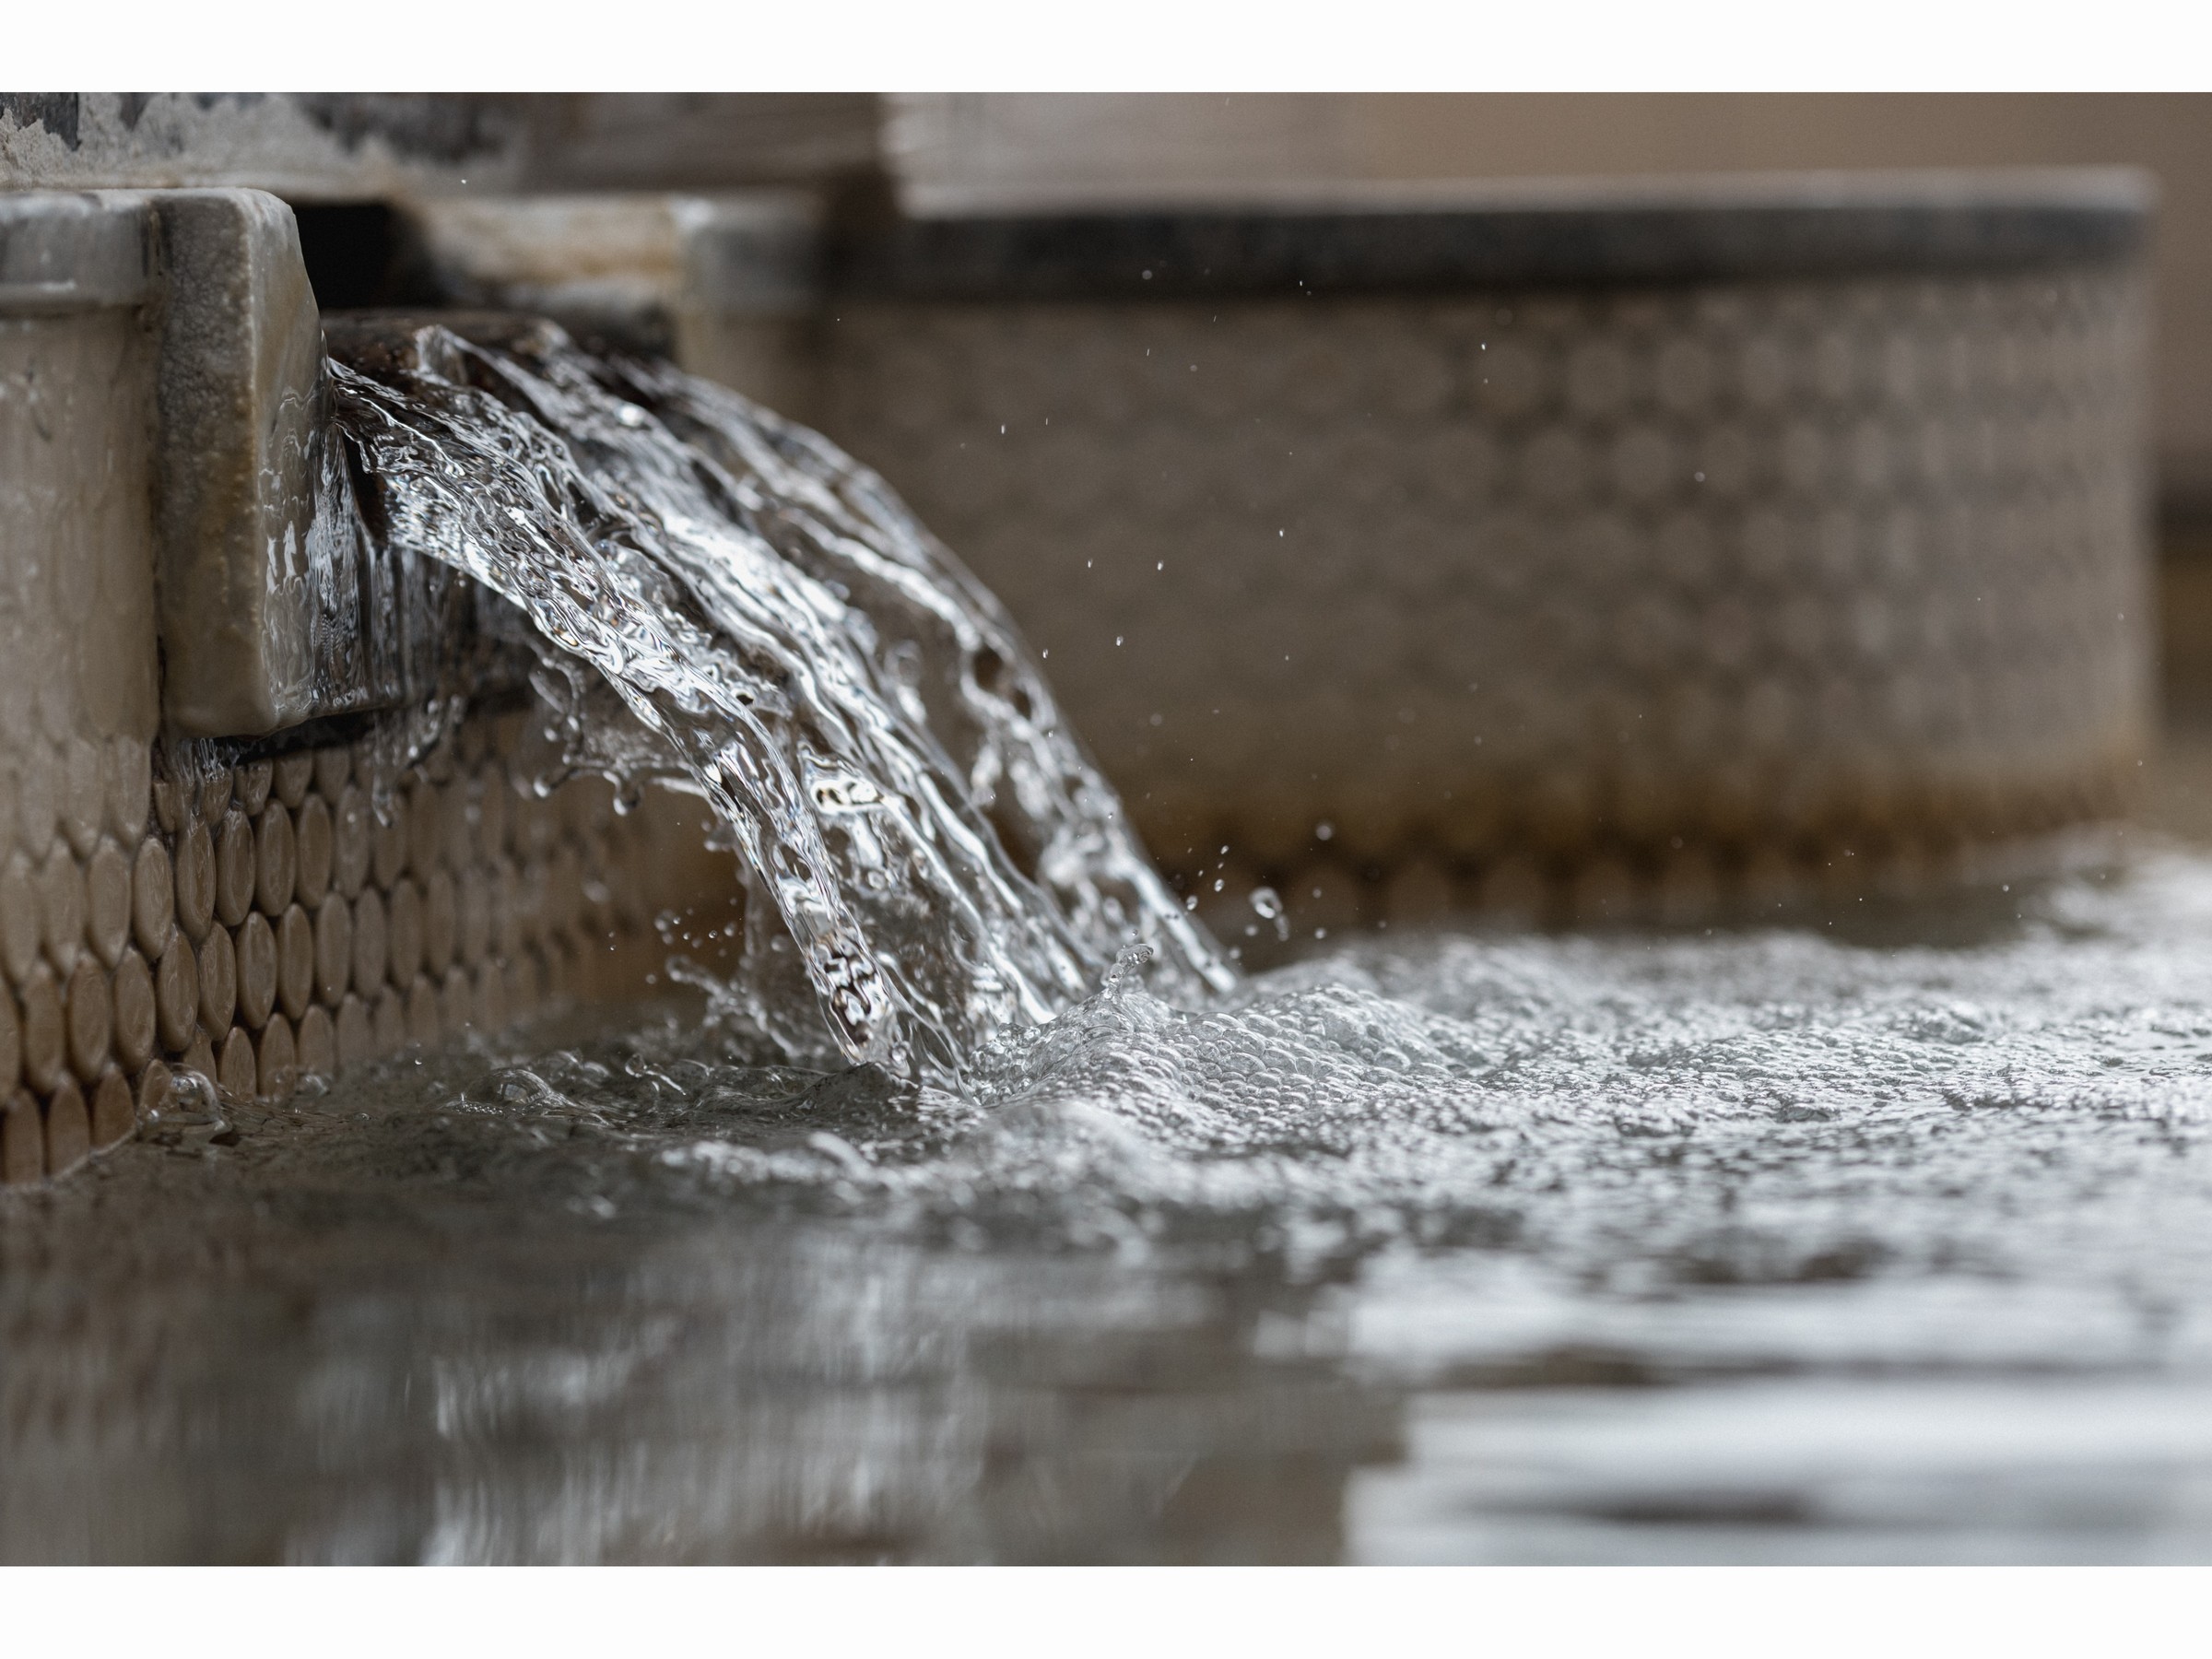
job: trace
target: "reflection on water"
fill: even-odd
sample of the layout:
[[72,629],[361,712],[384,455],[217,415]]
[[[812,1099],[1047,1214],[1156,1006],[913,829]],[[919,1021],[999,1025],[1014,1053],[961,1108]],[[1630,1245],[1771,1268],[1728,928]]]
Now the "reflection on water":
[[338,1097],[241,1121],[233,1147],[127,1149],[90,1180],[2,1211],[0,1558],[21,1559],[415,1560],[1333,1559],[1341,1554],[1341,1496],[1348,1469],[1393,1450],[1387,1399],[1341,1373],[1338,1323],[1314,1313],[1313,1292],[1232,1243],[1161,1270],[1096,1252],[977,1249],[891,1237],[870,1224],[650,1191],[535,1124],[520,1138],[448,1111],[434,1081],[410,1104],[377,1103],[365,1122]]
[[2202,1381],[1783,1380],[1638,1393],[1592,1389],[1424,1396],[1415,1407],[1402,1467],[1359,1477],[1352,1490],[1349,1529],[1359,1558],[1383,1561],[1915,1563],[1936,1564],[2201,1562],[2212,1554],[2212,1406]]
[[1274,974],[1203,1013],[1155,1002],[1131,974],[1041,1034],[1002,1041],[964,1096],[765,1065],[680,1008],[596,1034],[547,1030],[218,1121],[179,1118],[61,1190],[0,1201],[0,1553],[10,1559],[479,1559],[2105,1560],[2212,1558],[2212,858],[2173,852],[2114,874],[1966,902],[1921,925],[1610,937],[1463,936],[1356,947]]

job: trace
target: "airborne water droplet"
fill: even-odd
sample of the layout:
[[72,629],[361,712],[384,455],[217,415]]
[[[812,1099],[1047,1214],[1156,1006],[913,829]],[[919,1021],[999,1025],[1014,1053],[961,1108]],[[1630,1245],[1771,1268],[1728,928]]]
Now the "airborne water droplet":
[[1254,888],[1249,896],[1248,901],[1253,911],[1263,920],[1272,924],[1278,941],[1287,941],[1289,936],[1289,926],[1281,897],[1272,887],[1262,886]]

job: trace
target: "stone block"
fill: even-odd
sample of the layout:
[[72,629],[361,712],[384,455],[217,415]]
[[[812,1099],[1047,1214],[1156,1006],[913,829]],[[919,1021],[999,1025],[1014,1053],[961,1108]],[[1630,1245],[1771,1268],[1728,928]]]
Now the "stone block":
[[299,723],[317,711],[316,599],[311,559],[322,346],[319,314],[301,259],[293,215],[272,196],[241,189],[164,193],[155,209],[167,275],[159,373],[157,487],[165,714],[172,730],[195,735],[259,735]]

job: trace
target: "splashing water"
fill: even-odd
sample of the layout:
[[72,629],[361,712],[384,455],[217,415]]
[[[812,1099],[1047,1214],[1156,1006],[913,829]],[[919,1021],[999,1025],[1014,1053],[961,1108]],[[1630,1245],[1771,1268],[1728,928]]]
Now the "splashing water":
[[986,1042],[959,1091],[890,1082],[880,1070],[742,1065],[688,1018],[629,1012],[606,1033],[527,1031],[355,1073],[331,1091],[181,1114],[34,1206],[0,1204],[0,1555],[293,1558],[313,1559],[1226,1559],[2073,1561],[2212,1557],[2212,856],[2196,849],[1914,912],[1900,937],[1835,930],[1369,940],[1176,1008],[1124,971],[1059,1019]]
[[[1088,994],[1124,948],[1158,960],[1155,989],[1173,998],[1229,988],[1235,973],[1148,865],[1112,790],[1082,753],[1005,612],[871,474],[819,438],[715,385],[659,364],[602,359],[542,323],[468,340],[441,325],[371,332],[330,365],[333,419],[355,451],[364,532],[384,547],[455,565],[522,609],[540,635],[544,688],[567,704],[572,746],[614,772],[674,778],[706,796],[732,832],[759,901],[749,905],[740,1004],[794,1058],[866,1060],[956,1079],[993,1033],[1045,1021]],[[594,671],[657,743],[622,747]],[[793,944],[812,998],[790,968]]]
[[[423,1100],[372,1119],[299,1106],[245,1129],[239,1202],[348,1184],[394,1193],[406,1248],[460,1189],[504,1230],[566,1214],[658,1240],[693,1225],[752,1229],[698,1259],[753,1262],[785,1226],[850,1252],[778,1293],[817,1314],[872,1263],[848,1347],[809,1326],[824,1378],[844,1378],[888,1351],[883,1309],[916,1263],[1018,1264],[1018,1277],[912,1303],[912,1351],[998,1313],[1006,1284],[1092,1252],[1118,1264],[1070,1318],[1086,1346],[1120,1318],[1159,1320],[1207,1272],[1262,1313],[1229,1345],[1254,1367],[1220,1421],[1272,1421],[1295,1368],[1410,1397],[1406,1462],[1355,1481],[1344,1505],[1350,1549],[1371,1557],[1653,1558],[1657,1516],[1684,1515],[1685,1557],[1753,1547],[1714,1521],[1760,1515],[1758,1548],[1917,1557],[2014,1548],[1991,1529],[2018,1524],[2035,1548],[2128,1550],[2136,1516],[2171,1548],[2203,1549],[2201,1513],[2166,1522],[2167,1482],[2203,1480],[2212,1355],[2206,1124],[2212,1121],[2212,857],[2140,851],[2126,867],[1920,910],[1888,945],[1796,932],[1371,941],[1237,983],[1149,871],[998,610],[873,479],[812,436],[668,370],[596,360],[547,329],[476,345],[432,328],[333,371],[338,422],[359,453],[364,534],[459,565],[521,606],[545,638],[543,681],[596,765],[687,776],[730,821],[766,901],[748,907],[748,1010],[798,1065],[752,1065],[680,1020],[422,1081]],[[660,1515],[695,1473],[682,1411],[642,1383],[606,1409],[608,1441],[629,1449],[656,1422],[675,1474],[631,1495],[636,1512]],[[883,1490],[897,1460],[843,1418],[822,1430],[843,1490]],[[543,1553],[470,1486],[468,1555]],[[514,1385],[489,1337],[472,1332],[438,1359],[493,1394]],[[984,1404],[1006,1394],[981,1358],[954,1367],[970,1430],[997,1446]],[[453,1298],[487,1330],[542,1263]],[[939,1446],[947,1396],[934,1375],[916,1396],[912,1446]],[[591,1353],[613,1375],[632,1362],[627,1299]],[[738,1469],[716,1499],[769,1516],[782,1500]],[[1116,1454],[1219,1436],[1146,1420]],[[786,1332],[721,1362],[784,1377]],[[1161,1350],[1215,1388],[1216,1350],[1179,1337]],[[627,749],[608,714],[628,708],[663,747]],[[846,1062],[912,1055],[919,1084]],[[1255,923],[1287,932],[1280,895],[1258,890]],[[765,1397],[712,1371],[699,1398]],[[2083,1501],[2124,1520],[2092,1536],[2074,1517]],[[802,1029],[818,994],[830,1030]]]

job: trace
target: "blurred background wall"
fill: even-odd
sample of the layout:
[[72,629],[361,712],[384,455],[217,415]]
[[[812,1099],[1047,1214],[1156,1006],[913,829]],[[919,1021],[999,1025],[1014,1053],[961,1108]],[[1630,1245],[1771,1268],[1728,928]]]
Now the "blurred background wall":
[[[368,270],[356,242],[399,256],[382,204],[408,199],[746,190],[759,185],[889,183],[911,206],[992,194],[1036,203],[1254,197],[1398,187],[1447,193],[1454,182],[1814,170],[2121,164],[2148,169],[2163,194],[2154,255],[2153,444],[2161,554],[2161,647],[2169,709],[2212,718],[2212,95],[2077,94],[0,94],[0,187],[253,182],[318,211],[301,221],[313,268]],[[329,303],[375,303],[370,291],[326,295]]]
[[2212,287],[2212,95],[2085,94],[0,94],[0,187],[227,182],[260,184],[297,203],[505,192],[699,191],[886,176],[916,206],[943,194],[995,193],[1050,201],[1196,195],[1228,200],[1289,188],[1730,171],[2106,164],[2140,165],[2157,176],[2164,200],[2157,252],[2156,438],[2162,510],[2171,528],[2212,543],[2212,308],[2200,300]]
[[2212,95],[2085,94],[0,94],[0,187],[228,182],[259,184],[298,203],[482,192],[699,191],[888,175],[912,202],[979,190],[1053,200],[1194,194],[1227,199],[1288,187],[1790,170],[2128,164],[2155,173],[2164,199],[2156,260],[2158,351],[2156,429],[2162,507],[2171,524],[2212,525],[2212,308],[2201,300],[2212,285]]
[[974,192],[1050,199],[1246,194],[1297,184],[1451,182],[1728,171],[2113,164],[2142,166],[2158,178],[2161,201],[2154,254],[2153,428],[2160,552],[2160,659],[2168,710],[2194,723],[2212,716],[2212,96],[2188,94],[1310,94],[924,95],[888,99],[883,127],[886,161],[916,200]]
[[[2151,460],[2161,542],[2158,608],[2169,725],[2159,778],[2181,781],[2212,830],[2212,106],[2204,97],[1796,95],[0,94],[0,188],[258,184],[293,205],[309,276],[324,306],[495,306],[549,312],[603,339],[664,351],[819,426],[888,477],[1007,599],[1162,857],[1239,847],[1272,863],[1242,872],[1325,901],[1334,870],[1357,910],[1510,888],[1547,912],[1675,890],[1781,888],[1879,844],[1904,868],[1938,841],[2024,834],[2137,797],[2149,711],[2140,457]],[[1487,371],[1452,369],[1478,325],[1427,301],[1220,303],[1235,322],[1152,289],[1133,304],[1030,305],[1005,281],[1057,209],[1312,206],[1363,258],[1382,239],[1362,208],[1632,198],[1639,179],[2090,165],[2145,169],[2164,194],[2151,270],[2155,351],[2149,444],[2137,426],[2139,287],[2071,288],[2040,265],[2003,288],[2004,360],[2060,362],[2045,312],[2083,322],[2127,417],[2037,448],[2044,412],[2074,410],[2058,382],[1952,411],[1977,433],[2009,409],[2008,465],[1959,486],[1958,524],[1847,479],[1885,470],[1806,464],[1822,488],[1753,505],[1675,462],[1690,440],[1620,371],[1547,406],[1506,411]],[[1688,359],[1814,349],[1774,306],[1809,305],[1865,363],[1884,356],[1830,313],[1842,290],[1739,281],[1743,337],[1668,308],[1482,303],[1525,349],[1531,384],[1567,386],[1566,363],[1657,359],[1664,319]],[[1877,456],[1929,412],[1860,404],[1752,399],[1760,444],[1802,428],[1815,458],[1865,425]],[[990,281],[954,292],[869,285],[867,248],[937,246],[948,233]],[[1869,594],[1833,571],[1905,571],[1923,540],[1943,544],[1942,581]],[[1899,288],[1860,320],[1914,361],[1912,297]],[[1967,811],[1940,789],[2004,760],[2004,812]],[[1086,219],[1073,256],[1101,269],[1098,227],[1205,219],[1139,212]],[[2006,549],[2006,597],[1983,609],[1974,548]],[[2126,585],[2088,602],[2059,568],[2074,554]],[[2053,640],[2123,669],[2106,703]],[[1911,763],[1870,760],[1879,704]],[[1354,365],[1413,362],[1385,396]],[[2096,765],[2052,759],[2081,725]],[[1581,456],[1662,458],[1587,475]],[[1368,562],[1378,543],[1401,550],[1382,582]]]
[[917,195],[974,188],[1049,198],[1234,193],[1289,183],[1414,182],[1841,169],[2126,164],[2148,168],[2160,182],[2161,211],[2155,262],[2158,355],[2155,425],[2162,511],[2174,528],[2212,526],[2212,97],[2196,95],[1325,94],[931,95],[889,100],[885,139],[888,163]]

